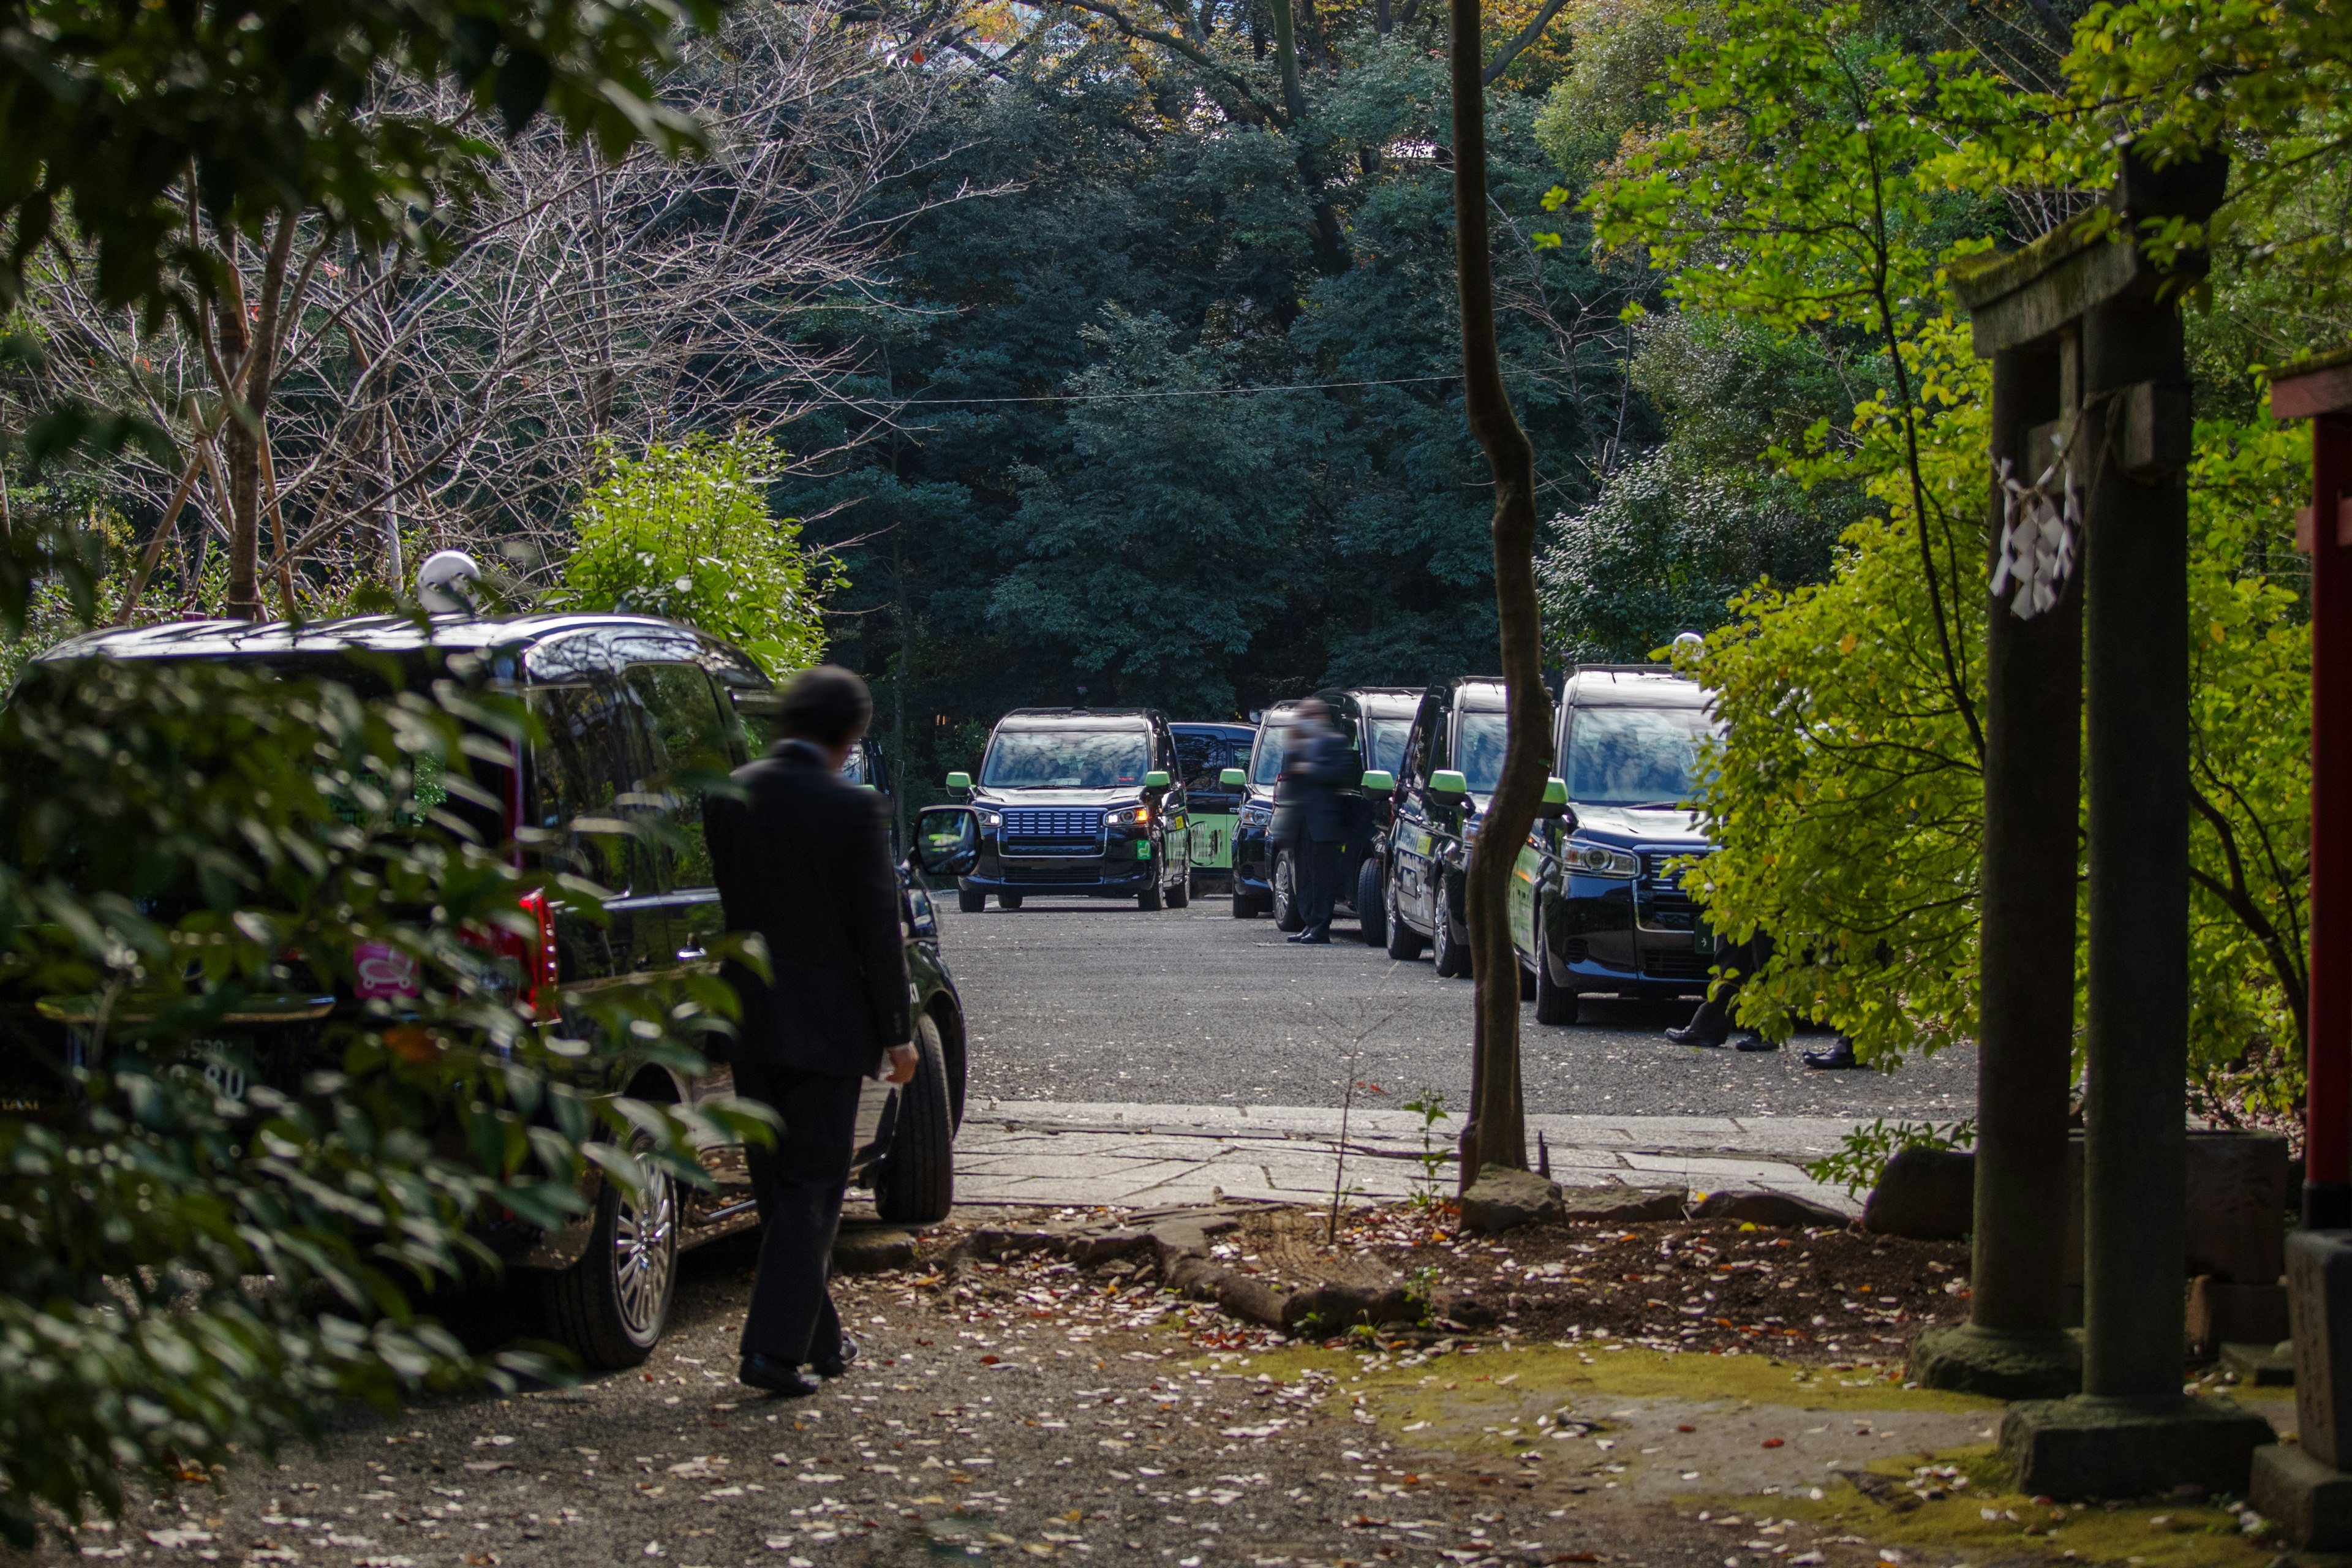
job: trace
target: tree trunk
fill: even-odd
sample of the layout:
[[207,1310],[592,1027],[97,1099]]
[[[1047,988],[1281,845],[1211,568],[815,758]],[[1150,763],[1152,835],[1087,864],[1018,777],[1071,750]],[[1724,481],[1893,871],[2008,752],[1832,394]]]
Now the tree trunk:
[[236,285],[236,240],[230,237],[229,298],[224,302],[218,328],[221,360],[231,380],[222,390],[229,406],[223,441],[230,527],[229,576],[221,613],[229,619],[260,620],[263,613],[258,588],[258,553],[264,500],[262,444],[267,441],[266,413],[271,389],[287,268],[295,228],[294,214],[283,213],[263,259],[260,300],[253,321],[248,324],[243,290]]
[[1536,525],[1532,447],[1517,420],[1500,374],[1494,313],[1488,221],[1480,0],[1451,0],[1453,172],[1465,401],[1469,426],[1487,458],[1496,486],[1492,528],[1502,667],[1507,687],[1508,736],[1505,763],[1471,856],[1465,889],[1475,988],[1474,1072],[1469,1119],[1462,1135],[1460,1181],[1465,1189],[1487,1164],[1525,1170],[1528,1164],[1518,1049],[1520,1009],[1518,964],[1507,924],[1507,895],[1514,865],[1530,830],[1549,772],[1551,709],[1541,678],[1539,616],[1533,562]]

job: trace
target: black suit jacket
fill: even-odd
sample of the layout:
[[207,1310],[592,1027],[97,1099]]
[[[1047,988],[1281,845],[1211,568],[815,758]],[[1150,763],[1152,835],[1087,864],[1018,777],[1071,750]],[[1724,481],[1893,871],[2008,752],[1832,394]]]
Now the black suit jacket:
[[788,742],[733,773],[749,799],[707,798],[705,825],[729,930],[757,932],[766,941],[774,976],[770,983],[733,963],[723,973],[742,1002],[740,1038],[724,1051],[728,1059],[846,1078],[871,1074],[886,1048],[911,1039],[910,995],[885,805],[879,795],[845,781],[813,748]]
[[1282,804],[1296,804],[1303,809],[1303,838],[1324,843],[1346,838],[1349,823],[1348,800],[1340,792],[1360,777],[1360,769],[1354,766],[1356,755],[1337,731],[1318,724],[1291,754],[1280,781],[1278,795]]

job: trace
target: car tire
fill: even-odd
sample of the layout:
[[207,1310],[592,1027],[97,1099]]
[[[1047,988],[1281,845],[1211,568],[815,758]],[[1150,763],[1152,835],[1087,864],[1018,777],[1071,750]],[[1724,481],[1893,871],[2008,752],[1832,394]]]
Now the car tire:
[[1164,887],[1157,880],[1156,877],[1138,896],[1138,905],[1139,910],[1145,912],[1154,912],[1162,909],[1165,902]]
[[999,893],[998,900],[1000,909],[1007,910],[1016,910],[1022,908],[1025,895],[1017,893]]
[[1531,1002],[1535,997],[1537,984],[1535,973],[1525,965],[1515,963],[1519,981],[1519,999],[1523,1002]]
[[1378,858],[1367,858],[1360,868],[1354,900],[1363,941],[1367,946],[1381,946],[1385,933],[1385,882]]
[[1410,961],[1419,958],[1423,949],[1423,938],[1406,922],[1398,907],[1394,877],[1384,878],[1385,899],[1383,903],[1385,931],[1385,951],[1392,960]]
[[896,1224],[936,1224],[948,1218],[953,1205],[954,1123],[942,1045],[936,1020],[925,1013],[916,1020],[917,1070],[912,1079],[898,1089],[898,1110],[889,1146],[880,1163],[874,1180],[875,1205],[881,1219]]
[[1272,911],[1276,929],[1288,933],[1304,930],[1304,920],[1297,902],[1297,857],[1290,852],[1277,851],[1275,857],[1270,875]]
[[958,891],[958,906],[961,912],[969,914],[982,912],[986,906],[987,895],[985,890],[960,885]]
[[1569,1026],[1577,1021],[1579,1001],[1576,990],[1552,981],[1546,934],[1539,923],[1537,933],[1535,984],[1535,1019],[1539,1024],[1549,1026]]
[[[636,1366],[646,1360],[667,1325],[678,1269],[681,1205],[676,1184],[666,1173],[649,1171],[646,1187],[632,1195],[608,1175],[599,1190],[587,1252],[577,1263],[547,1278],[542,1303],[550,1337],[573,1352],[586,1367],[609,1370]],[[640,1132],[631,1141],[634,1152],[651,1148],[651,1139]]]
[[1166,900],[1169,908],[1180,910],[1188,908],[1192,892],[1190,873],[1166,889]]
[[1448,978],[1469,977],[1472,972],[1471,952],[1465,935],[1455,931],[1450,900],[1441,879],[1435,900],[1434,928],[1432,938],[1434,965],[1438,975]]

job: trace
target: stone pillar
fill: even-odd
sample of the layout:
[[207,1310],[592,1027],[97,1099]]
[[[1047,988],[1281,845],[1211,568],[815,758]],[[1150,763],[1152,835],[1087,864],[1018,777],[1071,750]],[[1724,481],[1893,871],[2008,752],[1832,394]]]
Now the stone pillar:
[[[1921,1383],[2004,1398],[2058,1397],[2080,1387],[2080,1344],[2063,1330],[2068,1208],[2052,1198],[2068,1184],[2068,1106],[2073,1044],[2082,675],[2082,573],[2068,577],[2058,602],[2029,618],[2012,613],[2010,594],[1994,595],[1987,617],[1978,1103],[1970,1321],[1964,1327],[1927,1331],[1914,1344],[1910,1365]],[[1993,354],[1990,447],[1992,473],[1988,583],[2012,501],[2000,475],[2032,488],[2061,458],[2079,395],[2079,334],[2072,326],[2034,344]],[[2063,471],[2046,487],[2063,495]]]
[[[2095,308],[2083,324],[2084,393],[2090,424],[2085,537],[2089,882],[2084,1393],[2095,1396],[2179,1399],[2181,1390],[2187,1133],[2185,1117],[2189,878],[2189,665],[2187,617],[2186,357],[2179,312],[2170,305],[2125,297]],[[2150,435],[2147,449],[2133,451],[2136,421]],[[2178,398],[2183,418],[2165,418],[2159,406]]]

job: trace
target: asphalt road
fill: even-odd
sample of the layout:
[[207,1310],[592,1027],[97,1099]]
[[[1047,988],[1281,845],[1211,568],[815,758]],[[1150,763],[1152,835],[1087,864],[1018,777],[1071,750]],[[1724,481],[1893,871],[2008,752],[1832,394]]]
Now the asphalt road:
[[[1427,957],[1402,964],[1361,943],[1351,922],[1339,922],[1328,948],[1290,945],[1268,919],[1233,920],[1226,898],[1196,899],[1189,910],[1143,913],[1126,902],[1040,900],[1033,896],[1020,911],[941,912],[942,944],[971,1017],[972,1092],[1003,1100],[1338,1106],[1351,1077],[1386,1091],[1376,1102],[1395,1106],[1433,1088],[1454,1110],[1467,1105],[1472,1028],[1470,982],[1437,978]],[[1956,1048],[1889,1072],[1809,1070],[1800,1049],[1829,1039],[1801,1037],[1788,1050],[1751,1054],[1674,1047],[1661,1031],[1686,1020],[1690,1007],[1591,1000],[1577,1026],[1542,1026],[1523,1008],[1523,1067],[1528,1111],[1559,1114],[1891,1116],[1951,1121],[1974,1111],[1975,1051]]]

